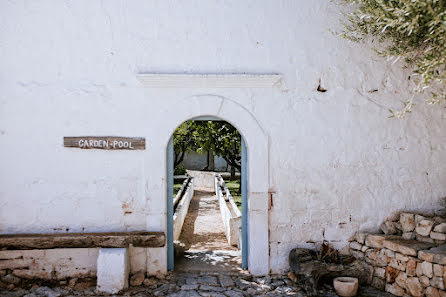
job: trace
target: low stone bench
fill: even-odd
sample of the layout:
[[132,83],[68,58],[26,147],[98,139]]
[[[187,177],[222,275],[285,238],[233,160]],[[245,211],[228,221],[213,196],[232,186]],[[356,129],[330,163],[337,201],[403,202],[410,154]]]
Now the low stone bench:
[[22,234],[0,235],[0,250],[29,250],[52,249],[75,248],[101,248],[97,260],[97,290],[103,292],[114,294],[128,287],[129,268],[128,249],[130,245],[143,248],[162,247],[165,245],[165,234],[162,232],[110,232],[108,233],[74,233],[52,234]]

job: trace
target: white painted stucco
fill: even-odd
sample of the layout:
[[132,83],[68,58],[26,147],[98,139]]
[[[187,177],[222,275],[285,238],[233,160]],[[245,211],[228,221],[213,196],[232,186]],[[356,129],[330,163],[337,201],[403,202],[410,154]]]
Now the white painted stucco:
[[[312,1],[163,1],[1,1],[0,6],[0,145],[0,233],[124,231],[139,230],[166,231],[165,150],[169,137],[182,121],[201,115],[215,115],[229,121],[240,130],[247,141],[249,160],[263,160],[255,172],[249,163],[249,222],[259,222],[249,237],[259,241],[258,247],[249,254],[250,267],[257,273],[286,271],[288,250],[296,246],[311,246],[311,242],[329,240],[341,247],[356,230],[376,230],[384,218],[399,210],[434,211],[441,196],[446,196],[446,119],[444,109],[419,103],[414,113],[404,120],[388,119],[388,108],[398,109],[409,98],[413,80],[408,80],[409,73],[375,55],[368,45],[353,44],[329,32],[338,28],[341,16],[336,5],[328,0]],[[145,88],[135,75],[149,73],[277,73],[283,75],[279,85],[273,88]],[[108,135],[146,137],[146,151],[116,151],[82,150],[63,147],[63,136]],[[142,264],[131,264],[131,271],[146,270],[152,274],[166,272],[166,249],[158,248],[142,252]],[[80,265],[94,272],[93,256],[88,263]],[[319,80],[327,92],[316,92]],[[268,191],[273,197],[269,204]]]

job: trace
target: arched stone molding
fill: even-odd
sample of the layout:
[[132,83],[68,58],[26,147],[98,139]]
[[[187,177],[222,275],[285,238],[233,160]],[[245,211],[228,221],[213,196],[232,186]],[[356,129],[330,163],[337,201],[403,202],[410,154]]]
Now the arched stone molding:
[[[229,122],[241,133],[245,140],[248,152],[248,183],[247,187],[248,193],[248,270],[255,275],[265,275],[269,273],[269,247],[268,224],[268,174],[268,138],[265,132],[252,114],[245,108],[233,100],[218,95],[198,95],[179,100],[158,113],[159,118],[155,121],[161,125],[160,130],[165,131],[163,136],[158,143],[159,147],[152,147],[151,151],[154,155],[158,155],[159,160],[164,160],[162,168],[166,169],[165,154],[168,142],[175,129],[183,122],[200,116],[213,116]],[[156,191],[165,198],[166,178],[164,177],[161,182],[156,184],[162,185]],[[159,205],[158,211],[152,213],[163,213],[167,215],[165,202],[163,206]],[[182,113],[174,112],[178,116],[170,117],[172,110],[180,110]],[[153,206],[148,206],[149,209],[153,210]],[[162,229],[167,229],[165,223]]]

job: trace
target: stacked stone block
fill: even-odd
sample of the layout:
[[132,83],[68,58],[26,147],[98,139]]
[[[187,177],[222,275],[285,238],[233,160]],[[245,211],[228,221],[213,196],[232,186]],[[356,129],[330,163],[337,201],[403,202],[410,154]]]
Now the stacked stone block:
[[402,213],[397,220],[389,220],[382,224],[381,228],[385,234],[377,234],[357,233],[350,243],[350,254],[370,265],[374,268],[372,286],[378,289],[383,290],[397,296],[411,296],[446,297],[446,249],[445,240],[446,224],[442,217],[429,217],[407,213]]

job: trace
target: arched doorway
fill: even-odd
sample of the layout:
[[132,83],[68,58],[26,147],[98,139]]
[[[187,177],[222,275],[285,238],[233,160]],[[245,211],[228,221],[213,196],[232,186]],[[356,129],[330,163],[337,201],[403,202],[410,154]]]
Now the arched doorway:
[[[193,125],[200,122],[199,127],[206,127],[207,131],[215,131],[208,134],[213,140],[209,141],[207,136],[205,143],[223,143],[217,139],[230,139],[233,141],[228,145],[224,146],[225,150],[218,146],[221,152],[229,149],[234,154],[233,144],[237,147],[236,151],[240,153],[236,158],[235,166],[242,166],[237,168],[240,172],[239,188],[241,196],[241,236],[236,236],[240,239],[231,241],[239,241],[238,245],[240,249],[240,255],[234,256],[241,259],[241,269],[248,269],[248,242],[247,215],[248,211],[247,190],[247,150],[245,142],[238,130],[234,128],[231,124],[217,117],[207,116],[201,116],[189,120],[181,125],[185,130],[175,133],[175,142],[173,135],[169,141],[166,156],[167,164],[167,254],[168,270],[174,270],[175,265],[174,244],[175,237],[174,233],[177,233],[176,238],[183,242],[187,242],[189,247],[195,243],[200,247],[199,252],[192,253],[189,258],[194,259],[185,266],[181,264],[183,270],[190,270],[197,266],[210,270],[219,269],[234,269],[237,261],[233,261],[234,253],[231,255],[224,251],[217,252],[216,256],[212,256],[216,252],[207,251],[206,247],[215,249],[214,245],[209,243],[215,239],[219,241],[218,247],[228,249],[233,247],[227,244],[226,240],[223,236],[224,232],[220,232],[219,238],[206,237],[202,238],[206,233],[219,234],[214,232],[219,229],[226,230],[221,221],[220,215],[213,212],[210,217],[203,220],[204,225],[214,222],[210,227],[202,226],[201,231],[205,230],[205,232],[195,236],[193,229],[197,229],[191,224],[185,226],[181,223],[182,228],[178,227],[178,222],[174,223],[175,206],[172,199],[174,196],[174,170],[175,166],[174,161],[174,142],[187,143],[194,142],[194,149],[197,149],[196,141],[189,138],[198,139],[188,134],[182,134],[188,131],[195,131],[198,127]],[[199,211],[197,203],[197,199],[193,199],[194,208],[190,210],[190,214],[183,215],[182,223],[185,216],[196,219]],[[221,200],[220,206],[230,211],[227,207],[231,208],[231,204]],[[214,190],[210,200],[215,202],[213,206],[217,206],[218,197],[214,195],[216,190]],[[216,173],[198,171],[197,174],[213,175]],[[228,130],[229,127],[229,134],[215,132],[217,131]],[[192,201],[190,194],[183,200]],[[233,196],[236,192],[233,192],[229,199],[234,203]],[[214,182],[210,182],[207,178],[205,180],[214,186]],[[208,201],[206,208],[213,204]],[[235,211],[240,213],[238,207]],[[183,141],[186,137],[189,141]],[[187,208],[189,208],[189,202],[187,202]],[[239,233],[233,229],[233,233]],[[194,127],[188,129],[183,127]],[[228,228],[230,224],[226,221]],[[193,198],[198,198],[195,194]],[[237,194],[235,198],[240,198]],[[201,258],[197,263],[197,258]],[[214,258],[209,262],[209,258]],[[192,174],[193,170],[188,172]],[[185,209],[180,211],[184,213]],[[209,159],[207,164],[209,167]],[[218,173],[217,176],[222,177]],[[199,192],[203,194],[207,192]],[[236,217],[238,221],[240,217]],[[181,233],[181,237],[177,235]],[[202,136],[197,138],[204,138]],[[207,153],[209,158],[209,151]]]
[[[164,123],[168,132],[165,139],[164,155],[167,152],[171,136],[177,127],[186,120],[203,116],[220,118],[234,125],[241,134],[245,142],[247,151],[246,168],[247,226],[247,268],[253,275],[265,275],[269,273],[268,209],[269,170],[268,137],[254,116],[244,107],[235,101],[221,96],[211,95],[201,95],[181,99],[166,108],[165,112],[160,112],[160,122]],[[167,157],[166,160],[166,174],[161,184],[164,184],[164,189],[166,228],[167,234],[168,226],[167,184],[168,180],[167,171]],[[165,119],[170,109],[182,110],[182,117]],[[171,252],[170,248],[165,248],[166,255]]]

